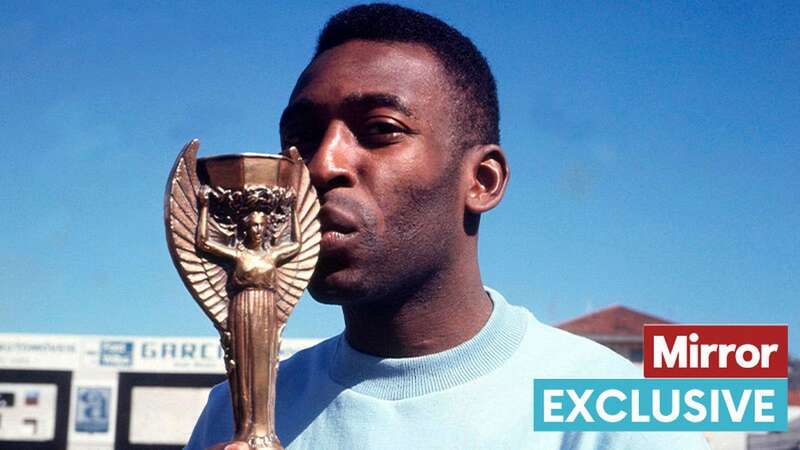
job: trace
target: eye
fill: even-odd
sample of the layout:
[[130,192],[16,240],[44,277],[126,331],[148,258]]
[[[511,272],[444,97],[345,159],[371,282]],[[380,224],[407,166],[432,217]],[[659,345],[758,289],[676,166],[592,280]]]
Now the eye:
[[398,122],[388,117],[381,117],[367,120],[362,126],[358,136],[363,145],[370,147],[377,147],[389,145],[399,142],[405,137],[408,132],[407,128]]

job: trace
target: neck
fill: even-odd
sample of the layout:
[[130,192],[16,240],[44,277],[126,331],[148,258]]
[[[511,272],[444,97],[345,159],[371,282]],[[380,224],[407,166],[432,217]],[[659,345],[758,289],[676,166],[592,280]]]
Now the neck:
[[355,349],[364,353],[391,358],[421,356],[441,352],[454,347],[468,340],[479,332],[491,314],[491,301],[484,290],[480,277],[476,254],[474,258],[458,258],[465,263],[454,265],[434,274],[413,290],[402,294],[388,301],[376,301],[361,305],[343,307],[346,328],[345,334],[349,344]]

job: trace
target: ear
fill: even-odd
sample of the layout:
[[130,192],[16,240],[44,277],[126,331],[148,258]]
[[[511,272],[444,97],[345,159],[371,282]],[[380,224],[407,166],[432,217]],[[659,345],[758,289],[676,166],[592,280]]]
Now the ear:
[[466,158],[466,168],[469,172],[468,182],[469,184],[465,204],[466,211],[476,214],[480,214],[494,208],[502,199],[509,179],[510,173],[506,157],[503,151],[498,145],[491,144],[474,147]]

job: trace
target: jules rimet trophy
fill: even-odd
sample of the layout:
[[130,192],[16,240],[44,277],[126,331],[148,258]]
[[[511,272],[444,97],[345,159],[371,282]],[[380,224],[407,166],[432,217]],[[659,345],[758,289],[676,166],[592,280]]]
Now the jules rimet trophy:
[[179,154],[168,181],[165,198],[165,218],[168,247],[174,263],[187,289],[213,323],[220,335],[233,405],[235,429],[234,440],[248,442],[252,449],[283,449],[275,432],[275,394],[281,332],[312,275],[319,254],[320,228],[317,218],[319,203],[307,169],[296,149],[290,148],[281,155],[246,153],[197,158],[199,141],[193,139]]

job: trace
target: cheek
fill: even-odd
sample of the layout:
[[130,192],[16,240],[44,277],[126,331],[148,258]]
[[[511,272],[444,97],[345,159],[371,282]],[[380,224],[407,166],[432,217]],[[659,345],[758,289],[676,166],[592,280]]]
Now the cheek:
[[393,235],[397,233],[397,227],[411,220],[418,208],[412,206],[415,202],[413,193],[425,188],[426,180],[417,179],[414,169],[418,169],[419,165],[414,163],[410,158],[395,157],[393,158],[384,158],[368,166],[360,175],[367,192],[367,201],[370,205],[365,211],[370,228],[376,237],[380,236],[379,241],[391,240]]
[[396,251],[402,249],[418,254],[425,252],[421,247],[439,252],[447,248],[451,242],[450,236],[459,230],[463,218],[457,200],[457,188],[453,179],[440,172],[436,178],[412,178],[404,183],[397,183],[391,191],[379,198],[383,203],[383,230],[386,239]]
[[388,254],[405,253],[409,248],[416,253],[415,242],[424,243],[429,247],[433,245],[440,249],[446,243],[437,241],[443,234],[460,229],[463,219],[463,207],[458,206],[459,186],[457,172],[450,158],[444,157],[442,150],[421,139],[413,145],[400,148],[382,150],[370,155],[359,168],[359,175],[367,194],[374,238],[373,244],[386,247],[375,250]]

